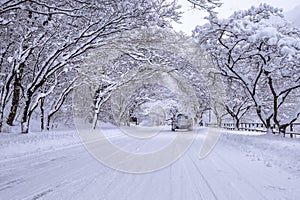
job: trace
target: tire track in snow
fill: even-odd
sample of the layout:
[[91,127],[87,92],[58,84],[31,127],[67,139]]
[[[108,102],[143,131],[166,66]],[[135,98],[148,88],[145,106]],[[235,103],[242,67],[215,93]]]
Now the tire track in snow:
[[[40,156],[36,157],[31,157],[31,159],[24,158],[24,160],[20,160],[21,163],[13,164],[19,166],[18,171],[9,171],[12,175],[17,177],[21,175],[23,177],[25,186],[19,185],[18,192],[22,192],[19,199],[31,199],[43,197],[51,193],[56,191],[57,188],[64,186],[68,184],[72,184],[79,174],[86,173],[92,159],[86,152],[85,150],[77,147],[76,150],[77,154],[72,151],[63,152],[65,156],[63,160],[57,159],[52,159],[53,155],[57,155],[58,152],[55,151],[50,154],[51,160],[47,157],[41,161]],[[42,164],[41,168],[35,169],[35,166],[41,163],[49,163],[46,165]],[[25,191],[26,185],[30,184],[35,187],[30,187],[30,190]],[[45,184],[38,184],[41,179],[46,180]],[[84,158],[85,162],[81,159]],[[76,164],[80,162],[80,165]],[[17,187],[14,184],[13,187]],[[61,155],[59,153],[58,157]],[[64,163],[69,163],[67,165]],[[17,193],[15,195],[19,196]],[[34,173],[31,172],[34,171]]]
[[[217,152],[217,148],[215,148],[207,158],[203,159],[204,164],[203,166],[206,171],[211,175],[209,176],[215,176],[219,177],[217,173],[221,171],[225,172],[227,171],[224,171],[226,165],[228,170],[229,167],[229,169],[227,172],[227,178],[231,179],[230,175],[235,174],[232,178],[235,178],[244,185],[248,185],[251,189],[257,193],[260,198],[258,199],[267,199],[260,191],[243,176],[239,173],[239,171],[230,164],[218,153]],[[213,193],[215,198],[218,199],[218,195],[215,193],[218,192],[219,194],[219,190],[216,190],[216,192],[212,189],[211,184],[220,184],[217,182],[213,182],[209,183],[208,179],[204,175],[193,158],[197,158],[198,160],[198,150],[194,149],[198,146],[202,146],[200,145],[194,145],[191,149],[191,150],[188,154],[189,158],[200,175],[206,183],[206,185],[210,188],[212,193]],[[232,185],[231,190],[227,190],[230,191],[223,194],[228,195],[229,195],[229,198],[233,194],[232,191],[234,191],[240,194],[238,199],[244,198],[249,199],[242,193],[240,193],[240,190],[236,190],[236,188],[240,188],[241,185],[237,185],[232,181],[228,181],[229,185]],[[203,142],[201,139],[200,141],[198,136],[195,143]],[[220,181],[222,181],[226,180],[226,177],[220,179]],[[218,170],[221,166],[223,170]],[[216,160],[216,156],[218,157]],[[206,161],[204,160],[207,159]],[[209,163],[212,162],[211,164]],[[206,167],[208,166],[209,168]]]
[[[190,182],[194,185],[196,185],[193,179],[195,177],[193,176],[192,178],[191,173],[191,171],[187,169],[187,167],[188,163],[184,163],[186,164],[183,164],[184,168],[185,175],[186,173],[189,178]],[[196,191],[199,195],[199,197],[203,200],[204,199],[202,194],[197,188],[198,187],[192,187],[197,189],[196,190]]]
[[[54,181],[53,180],[53,179],[54,178],[48,179],[52,181],[49,183],[49,185],[45,185],[39,188],[33,188],[33,191],[32,191],[24,197],[21,199],[28,200],[38,199],[42,197],[44,197],[43,198],[51,192],[53,192],[58,188],[65,185],[70,184],[70,185],[74,183],[73,181],[76,176],[76,175],[81,174],[82,171],[86,172],[86,167],[88,164],[82,166],[76,170],[71,170],[73,171],[67,170],[68,172],[65,176],[61,176],[61,175],[57,178],[55,178],[60,180]],[[50,186],[54,183],[57,183],[58,182],[60,182],[60,184],[54,186]],[[48,172],[49,174],[51,173],[49,172]],[[43,178],[45,177],[43,176],[42,176]],[[46,171],[45,174],[47,173]],[[63,181],[58,181],[61,180]],[[61,172],[60,174],[62,174]],[[70,172],[72,173],[69,173]]]
[[172,166],[174,165],[170,165],[169,168],[169,182],[171,183],[170,186],[170,196],[169,194],[170,199],[174,199],[173,195],[174,193],[173,194],[173,189],[172,182],[173,184],[172,177]]
[[216,200],[220,200],[219,199],[216,194],[214,190],[212,188],[209,182],[205,177],[194,161],[188,153],[187,155],[188,157],[191,162],[198,173],[203,181],[204,182],[211,193]]
[[245,182],[243,183],[246,183],[248,185],[255,191],[264,199],[267,200],[268,198],[263,195],[258,189],[257,191],[257,188],[244,177],[246,176],[244,176],[234,167],[228,162],[216,151],[212,152],[219,158],[221,158],[218,160],[220,160],[231,169],[231,172],[233,172]]
[[[116,185],[113,183],[116,182],[117,178],[117,177],[121,176],[122,179],[122,175],[126,175],[128,176],[130,174],[126,174],[117,170],[112,169],[114,171],[110,180],[106,186],[105,189],[107,191],[114,191],[113,189],[109,189]],[[126,140],[122,140],[117,143],[119,146],[120,144],[125,142],[125,145],[122,146],[122,149],[125,149],[130,146],[137,145],[135,144],[130,143],[127,141],[129,143],[126,143]],[[107,199],[107,196],[111,195],[111,192],[106,192],[106,193],[102,195],[101,199]],[[141,144],[142,145],[136,147],[136,151],[139,151],[141,147],[142,146],[146,144],[146,139],[145,142]],[[131,190],[129,188],[126,193],[126,198],[124,199],[127,199],[129,195]],[[124,136],[121,138],[119,139],[123,139],[126,137]],[[138,141],[134,142],[137,143],[138,143]],[[135,140],[130,140],[133,141]],[[115,154],[110,154],[113,155]],[[116,183],[119,184],[121,183]],[[116,144],[115,142],[114,144]]]
[[16,178],[18,179],[11,180],[4,183],[1,183],[0,187],[0,191],[7,190],[5,189],[11,188],[16,185],[19,184],[23,183],[25,181],[21,178]]

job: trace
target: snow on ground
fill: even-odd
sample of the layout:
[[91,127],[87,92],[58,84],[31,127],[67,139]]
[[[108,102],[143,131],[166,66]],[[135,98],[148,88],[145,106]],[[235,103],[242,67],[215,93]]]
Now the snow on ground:
[[[163,169],[151,173],[141,174],[130,174],[116,171],[103,165],[91,156],[81,144],[75,130],[66,131],[31,133],[27,135],[15,134],[1,134],[0,147],[0,200],[17,199],[97,199],[127,199],[131,200],[140,199],[218,199],[224,200],[245,199],[289,199],[294,200],[298,199],[300,190],[300,140],[254,133],[249,135],[241,132],[234,132],[224,131],[219,141],[212,152],[203,160],[199,159],[200,148],[207,134],[207,128],[198,128],[196,139],[188,151],[179,159],[171,165]],[[176,133],[169,131],[169,127],[162,128],[161,134],[148,140],[144,139],[138,141],[122,133],[119,129],[112,127],[106,127],[108,136],[113,143],[126,150],[141,152],[160,148],[168,138],[172,139]],[[189,132],[177,132],[184,135],[189,136]]]
[[238,149],[242,152],[245,152],[245,156],[251,158],[251,161],[255,161],[264,163],[268,167],[277,166],[288,172],[293,174],[295,176],[300,177],[300,138],[292,138],[284,137],[280,136],[268,135],[264,133],[255,132],[237,131],[226,131],[221,139],[222,144],[227,144],[228,146],[232,146],[232,148]]
[[48,151],[54,151],[61,148],[68,147],[72,145],[80,145],[80,140],[76,131],[74,130],[66,130],[64,131],[60,131],[38,132],[33,132],[28,134],[12,133],[1,133],[0,138],[0,160],[2,160],[10,158],[14,158],[27,155],[40,153]]

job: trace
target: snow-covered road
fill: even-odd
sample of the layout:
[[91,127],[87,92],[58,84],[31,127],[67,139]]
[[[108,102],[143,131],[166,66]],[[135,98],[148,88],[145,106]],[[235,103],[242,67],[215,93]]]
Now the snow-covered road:
[[[222,137],[210,155],[201,161],[198,157],[201,145],[207,133],[206,129],[199,129],[197,138],[187,152],[179,159],[171,165],[163,169],[145,174],[132,174],[121,172],[108,168],[92,157],[80,143],[75,143],[71,145],[16,157],[8,157],[0,161],[0,200],[35,199],[84,199],[119,200],[123,199],[134,200],[146,199],[153,200],[183,199],[188,200],[204,199],[237,200],[247,199],[251,200],[268,199],[294,199],[299,199],[300,189],[300,171],[293,173],[283,168],[250,156],[249,150],[243,150],[227,137]],[[139,151],[151,143],[147,140],[137,142],[131,138],[124,135],[119,135],[111,139],[120,146],[131,150],[135,149]],[[163,138],[173,137],[174,133],[165,129]],[[299,141],[292,143],[299,146]],[[189,135],[184,132],[179,134]]]

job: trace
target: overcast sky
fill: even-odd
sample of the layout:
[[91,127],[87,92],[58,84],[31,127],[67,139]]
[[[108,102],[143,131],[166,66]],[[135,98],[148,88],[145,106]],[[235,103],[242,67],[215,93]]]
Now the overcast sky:
[[[253,5],[258,5],[261,3],[267,3],[276,7],[284,8],[284,12],[288,11],[300,4],[299,0],[222,0],[223,4],[221,8],[217,10],[219,14],[220,17],[227,17],[237,10],[244,10],[249,8]],[[180,4],[184,7],[181,9],[185,12],[182,16],[181,20],[182,24],[173,24],[174,29],[178,31],[183,31],[188,34],[190,35],[192,30],[194,29],[196,25],[202,24],[206,22],[203,20],[204,14],[194,9],[191,9],[191,4],[186,1],[188,0],[178,0],[179,4]]]

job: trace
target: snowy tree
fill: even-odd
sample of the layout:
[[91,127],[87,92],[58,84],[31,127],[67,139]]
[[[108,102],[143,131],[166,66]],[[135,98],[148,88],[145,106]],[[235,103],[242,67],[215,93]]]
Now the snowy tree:
[[[109,69],[114,69],[114,72],[110,72],[110,76],[117,77],[119,78],[116,85],[114,85],[115,93],[120,94],[132,86],[134,91],[129,90],[128,93],[133,95],[126,101],[122,101],[125,103],[123,109],[120,108],[119,113],[125,112],[121,119],[125,120],[124,124],[128,124],[128,120],[132,112],[141,105],[150,101],[161,101],[164,99],[174,100],[180,98],[186,99],[189,98],[189,93],[185,93],[185,95],[179,97],[178,91],[183,91],[187,89],[184,87],[184,83],[177,75],[173,75],[170,73],[178,73],[188,81],[188,83],[193,89],[197,99],[199,107],[195,110],[197,115],[202,112],[208,104],[207,101],[209,98],[207,95],[205,85],[203,79],[193,68],[187,61],[168,52],[151,49],[146,50],[140,50],[138,59],[133,55],[123,56],[117,59]],[[168,89],[159,87],[159,85],[165,85],[169,83],[164,81],[165,78],[160,75],[164,73],[170,74],[171,78],[177,81],[176,84],[182,88],[177,88],[175,93]],[[129,73],[134,73],[127,79],[120,75]],[[155,71],[156,65],[161,65]],[[150,84],[153,87],[146,87]],[[121,92],[118,88],[122,88]],[[155,89],[155,93],[151,90]],[[150,67],[145,67],[146,64]],[[119,76],[115,75],[119,73]],[[113,89],[109,91],[113,92]],[[111,78],[113,80],[117,79]]]
[[207,11],[211,14],[215,13],[214,9],[221,6],[223,4],[219,1],[221,0],[186,0],[189,2],[193,4],[195,6],[193,7],[198,7],[199,9]]
[[[207,111],[211,112],[211,110],[216,118],[216,125],[221,128],[222,118],[227,115],[224,104],[225,100],[225,89],[224,84],[222,78],[219,74],[216,73],[217,69],[213,68],[212,68],[208,70],[207,78],[205,79],[205,83],[207,88],[206,93],[207,98],[205,98],[205,102],[201,112],[199,113],[201,118],[202,118],[204,113]],[[199,74],[195,74],[198,75],[199,77]]]
[[[42,129],[43,131],[46,126],[46,130],[50,130],[50,125],[54,115],[55,115],[60,111],[62,107],[71,111],[71,99],[70,101],[71,93],[75,87],[79,87],[75,83],[77,79],[77,71],[75,70],[70,71],[66,68],[64,71],[64,76],[59,79],[56,84],[57,84],[55,89],[52,94],[51,94],[46,97],[44,97],[43,103],[43,105],[41,100],[40,105],[41,109],[40,113],[41,117],[41,131]],[[63,116],[64,119],[68,118],[68,121],[71,121],[72,116],[69,114],[72,112],[65,114],[68,116]],[[67,101],[69,102],[65,104],[66,100]],[[43,114],[42,110],[43,108],[44,112]]]
[[235,126],[235,129],[239,129],[240,125],[240,121],[242,117],[246,114],[253,105],[252,100],[250,96],[244,86],[237,81],[230,79],[228,79],[226,83],[226,99],[224,102],[225,109],[229,115],[233,118]]
[[[273,123],[279,127],[279,131],[284,133],[287,126],[299,117],[299,109],[293,109],[294,111],[288,113],[288,110],[282,110],[291,97],[300,86],[299,72],[300,42],[300,31],[289,24],[282,19],[281,10],[262,3],[259,7],[252,7],[248,10],[236,12],[227,19],[219,19],[215,16],[208,16],[209,23],[197,27],[194,32],[194,36],[213,57],[219,64],[222,75],[236,80],[241,83],[251,97],[256,108],[257,114],[270,133]],[[277,21],[273,23],[268,19],[273,16],[277,17]],[[300,106],[295,101],[294,104],[288,104],[296,108]],[[285,116],[278,114],[283,111]]]
[[[178,20],[180,14],[176,11],[178,7],[175,2],[163,1],[158,0],[146,1],[129,0],[125,1],[77,1],[66,0],[62,1],[6,1],[1,3],[0,8],[0,26],[2,26],[1,37],[2,41],[8,41],[1,44],[1,78],[2,82],[1,91],[0,116],[1,126],[4,120],[5,109],[10,102],[11,107],[7,124],[12,125],[18,108],[22,104],[21,128],[21,132],[27,133],[29,129],[30,115],[36,108],[38,103],[46,96],[54,92],[55,87],[44,87],[50,77],[54,77],[62,72],[67,67],[76,67],[89,50],[102,45],[111,40],[114,35],[125,30],[129,30],[144,26],[150,26],[157,25],[163,27],[168,27],[171,20]],[[12,95],[12,102],[8,97]],[[12,91],[10,86],[14,86]]]
[[[128,95],[137,89],[136,87],[141,87],[145,84],[152,84],[158,81],[158,83],[168,85],[168,83],[163,83],[164,79],[168,79],[174,86],[173,90],[181,91],[185,91],[181,101],[193,101],[193,103],[188,103],[182,104],[193,110],[189,111],[195,115],[195,118],[199,118],[204,107],[208,107],[208,96],[205,78],[206,70],[208,71],[211,66],[207,58],[204,53],[192,39],[182,34],[176,33],[169,29],[151,28],[153,29],[142,29],[138,31],[134,31],[124,32],[112,42],[95,50],[85,62],[81,70],[85,72],[81,73],[90,80],[84,80],[87,84],[91,89],[86,89],[86,91],[95,91],[91,94],[85,95],[84,94],[76,95],[76,98],[89,98],[82,101],[85,102],[95,102],[94,97],[99,97],[98,93],[110,96],[112,91],[117,94],[116,103],[110,104],[109,108],[119,107],[117,112],[121,116],[116,116],[117,120],[125,120],[120,124],[127,124],[129,110],[124,108],[128,107]],[[98,105],[104,106],[106,103],[98,103],[91,105],[84,105],[87,107],[75,106],[82,112],[77,112],[83,119],[87,116],[94,120],[86,120],[94,123],[94,128],[97,116],[102,115],[98,111],[102,109]],[[113,84],[115,88],[107,91],[101,85],[109,83]],[[92,111],[92,113],[84,113],[88,110]],[[99,77],[105,77],[106,81]],[[121,98],[121,92],[125,94]],[[101,101],[106,98],[98,98]],[[160,75],[169,74],[164,77]],[[192,107],[197,104],[197,108]]]
[[[136,90],[130,98],[129,103],[129,111],[130,117],[133,117],[140,118],[140,114],[142,113],[142,105],[151,102],[158,104],[161,102],[174,102],[178,101],[175,95],[167,88],[161,85],[156,84],[158,83],[154,83],[152,84],[142,85],[141,87]],[[160,106],[166,108],[164,107],[168,107],[164,105],[160,105]]]

